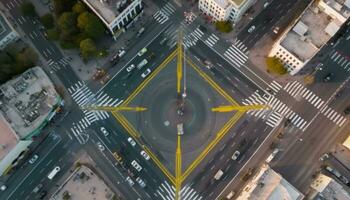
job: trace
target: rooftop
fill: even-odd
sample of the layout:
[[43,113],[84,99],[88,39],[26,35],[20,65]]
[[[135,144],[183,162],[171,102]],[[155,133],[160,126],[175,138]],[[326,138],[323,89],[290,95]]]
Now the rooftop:
[[312,57],[337,31],[340,27],[340,23],[336,20],[332,20],[328,15],[322,12],[316,7],[313,5],[305,10],[298,22],[294,26],[286,35],[280,44],[286,49],[301,60],[306,61]]
[[11,32],[12,32],[12,28],[9,25],[5,19],[5,17],[0,11],[0,40],[1,40],[5,37]]
[[49,78],[40,67],[34,67],[24,72],[24,73],[0,86],[0,112],[5,118],[17,134],[22,139],[26,137],[31,133],[41,126],[52,110],[53,106],[59,102],[59,96],[55,90],[54,86]]
[[2,115],[0,113],[0,128],[1,132],[0,137],[0,160],[1,160],[15,147],[18,142],[18,139],[15,132],[12,129],[10,125]]
[[107,25],[111,24],[116,17],[129,5],[131,4],[133,0],[83,0],[101,19],[106,25]]
[[78,200],[109,200],[113,198],[114,194],[108,186],[104,183],[102,179],[98,177],[95,173],[86,166],[83,165],[75,171],[73,173],[58,192],[55,195],[55,199],[64,199],[63,197],[65,193],[70,195],[71,199]]
[[297,189],[284,179],[281,175],[277,173],[267,165],[263,165],[257,174],[253,179],[243,190],[243,191],[237,199],[238,200],[278,200],[282,199],[287,200],[300,200],[304,198],[304,195],[297,190]]
[[323,0],[326,4],[335,10],[344,17],[347,18],[350,16],[350,0]]
[[230,6],[229,2],[226,0],[215,0],[216,4],[218,4],[220,7],[225,9],[229,6]]
[[244,5],[242,4],[248,0],[231,0],[229,1],[234,2],[232,3],[238,7],[240,7],[242,5]]
[[311,184],[311,188],[315,190],[315,192],[312,198],[310,198],[316,200],[329,199],[350,200],[350,196],[348,191],[346,191],[344,187],[333,179],[325,175],[321,174],[319,174],[315,181]]

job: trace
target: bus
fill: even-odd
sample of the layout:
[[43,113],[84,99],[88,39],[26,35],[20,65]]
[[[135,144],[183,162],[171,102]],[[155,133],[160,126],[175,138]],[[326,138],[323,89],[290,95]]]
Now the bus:
[[61,167],[57,166],[48,174],[47,178],[48,176],[48,179],[52,180],[60,170],[60,168]]

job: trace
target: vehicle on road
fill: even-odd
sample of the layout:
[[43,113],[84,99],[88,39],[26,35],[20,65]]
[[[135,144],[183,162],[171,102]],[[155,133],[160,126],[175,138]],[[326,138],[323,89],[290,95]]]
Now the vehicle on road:
[[334,73],[329,73],[324,77],[323,81],[326,82],[328,82],[332,80],[334,76]]
[[232,190],[226,197],[226,199],[231,200],[229,199],[233,199],[232,198],[235,194],[234,190],[233,192]]
[[265,8],[268,7],[269,3],[270,2],[265,2],[267,3],[264,3],[263,7]]
[[101,132],[105,135],[103,136],[108,136],[109,134],[109,133],[106,129],[105,127],[102,127],[100,128]]
[[6,185],[2,185],[0,188],[1,191],[5,191],[7,188],[7,186]]
[[147,51],[147,47],[146,49],[145,47],[139,51],[137,55],[140,56],[144,55]]
[[140,30],[139,28],[139,32],[138,30],[136,37],[139,37],[144,33],[145,29],[143,26]]
[[117,161],[121,164],[122,164],[122,158],[117,152],[113,152],[113,155]]
[[126,68],[127,72],[131,72],[135,67],[135,66],[136,65],[132,64]]
[[43,185],[44,184],[39,183],[41,184],[39,184],[33,189],[33,193],[37,193],[42,189]]
[[255,29],[256,28],[253,24],[248,30],[248,33],[252,33]]
[[137,66],[138,69],[140,69],[144,67],[148,62],[147,59],[143,59]]
[[280,28],[279,27],[275,27],[273,30],[274,33],[277,34],[278,34]]
[[100,143],[102,142],[98,142],[96,143],[98,148],[100,151],[104,151],[105,149],[105,147]]
[[139,177],[138,178],[137,176],[136,181],[143,189],[146,185],[145,182]]
[[214,178],[215,180],[219,180],[222,176],[224,174],[222,170],[220,168],[215,175]]
[[151,72],[152,71],[148,68],[147,67],[146,71],[141,74],[142,79],[143,78],[146,78],[148,74],[149,75]]
[[168,38],[166,37],[164,37],[160,42],[159,44],[162,45],[166,42],[167,42]]
[[278,147],[277,149],[276,147],[273,151],[268,157],[265,161],[266,163],[270,163],[279,151]]
[[142,169],[142,168],[140,164],[135,160],[134,159],[131,163],[131,164],[139,173]]
[[349,113],[350,115],[350,106],[348,106],[348,107],[344,109],[344,114],[348,115]]
[[34,164],[37,160],[39,157],[37,154],[34,154],[33,156],[29,161],[30,164]]
[[151,159],[150,158],[150,156],[143,150],[139,153],[147,160]]
[[103,77],[100,81],[101,84],[103,85],[109,81],[111,77],[109,76],[111,75],[107,75]]
[[232,156],[231,159],[233,160],[237,160],[240,155],[240,153],[237,149]]
[[136,142],[130,137],[127,139],[129,143],[133,146],[136,146]]
[[126,54],[126,50],[124,49],[122,49],[118,51],[118,54],[119,58],[120,58]]
[[57,166],[48,174],[47,178],[48,176],[48,179],[52,180],[57,174],[60,170],[61,170],[59,166]]
[[126,180],[130,186],[133,186],[134,185],[134,181],[128,176],[126,179]]

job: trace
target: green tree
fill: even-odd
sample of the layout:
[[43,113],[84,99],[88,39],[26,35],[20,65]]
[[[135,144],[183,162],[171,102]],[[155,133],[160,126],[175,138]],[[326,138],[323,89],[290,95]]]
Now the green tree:
[[54,28],[55,24],[54,23],[54,19],[52,15],[53,14],[48,13],[46,14],[42,16],[41,16],[40,20],[43,25],[46,29],[50,29]]
[[91,19],[93,15],[90,13],[86,11],[87,12],[84,12],[80,14],[79,15],[77,19],[77,27],[83,30],[87,25]]
[[273,73],[282,75],[287,73],[287,70],[281,61],[281,60],[275,57],[269,57],[266,59],[267,69],[268,67],[268,72],[273,72]]
[[221,32],[227,33],[231,32],[233,28],[232,29],[232,24],[228,21],[216,21],[215,24],[216,29],[220,31]]
[[96,56],[98,52],[95,44],[93,40],[91,39],[85,39],[80,42],[80,49],[82,57],[85,59],[91,58]]
[[104,27],[100,20],[94,15],[93,15],[88,24],[85,26],[84,31],[88,36],[94,39],[100,38],[104,33]]
[[59,17],[58,22],[58,27],[60,28],[61,36],[62,38],[62,35],[64,39],[68,38],[77,33],[76,21],[77,19],[75,14],[71,12],[65,12]]
[[23,2],[21,6],[21,11],[24,16],[29,16],[33,17],[37,15],[35,8],[35,6],[30,2]]
[[38,56],[34,50],[30,48],[25,48],[25,49],[18,53],[16,57],[16,61],[15,70],[16,73],[21,73],[25,71],[27,69],[34,66],[38,59]]
[[77,14],[80,14],[86,11],[87,10],[85,6],[81,1],[77,1],[72,8],[72,11]]
[[47,34],[48,40],[58,40],[60,35],[59,31],[57,29],[53,28],[51,29],[49,29],[47,30]]
[[57,16],[58,16],[63,13],[66,12],[67,12],[71,11],[73,6],[77,1],[75,0],[54,0],[53,3],[54,7],[54,11]]

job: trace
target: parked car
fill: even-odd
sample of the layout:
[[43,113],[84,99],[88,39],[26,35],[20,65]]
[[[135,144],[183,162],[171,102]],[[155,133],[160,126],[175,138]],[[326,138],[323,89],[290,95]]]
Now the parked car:
[[39,157],[37,154],[34,154],[33,156],[29,161],[30,164],[34,164],[37,160]]
[[231,159],[233,160],[237,160],[238,156],[239,158],[240,153],[237,149],[232,156]]
[[127,139],[129,143],[133,146],[136,146],[136,142],[130,137]]
[[131,164],[139,173],[142,169],[142,168],[140,164],[135,160],[134,159],[131,163]]
[[147,160],[151,159],[150,158],[150,156],[143,150],[139,153]]
[[140,56],[144,55],[147,51],[147,48],[144,48],[140,50],[137,55]]
[[152,71],[148,68],[149,69],[145,69],[147,70],[141,74],[141,76],[142,78],[146,78],[151,72]]
[[134,185],[134,181],[128,176],[126,179],[126,180],[130,186],[133,186]]
[[97,144],[98,148],[100,151],[104,151],[105,149],[105,147],[99,142],[95,143]]
[[136,65],[132,64],[126,68],[127,72],[131,72],[135,67],[135,66]]
[[108,136],[109,135],[109,131],[108,133],[105,127],[102,127],[100,128],[101,132],[105,135],[103,136]]
[[143,189],[146,185],[145,182],[139,177],[138,178],[137,176],[136,181]]
[[255,29],[256,28],[253,24],[248,30],[248,33],[252,33]]

